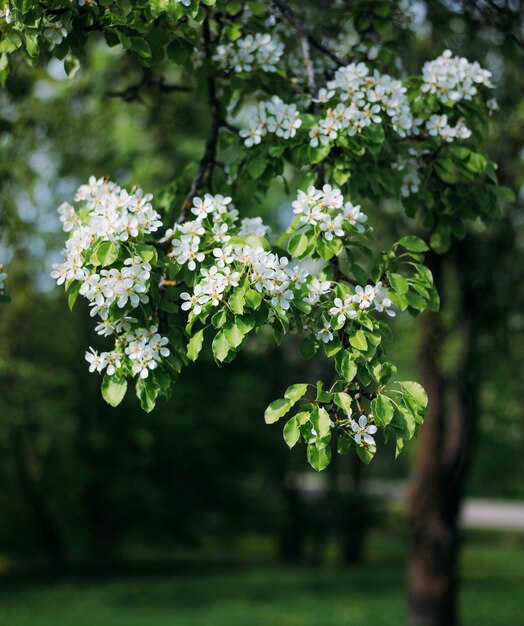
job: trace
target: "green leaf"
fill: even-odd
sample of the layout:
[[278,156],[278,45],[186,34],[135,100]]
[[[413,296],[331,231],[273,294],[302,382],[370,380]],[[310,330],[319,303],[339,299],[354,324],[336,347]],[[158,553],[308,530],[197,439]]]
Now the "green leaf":
[[313,444],[309,444],[307,450],[307,459],[310,465],[317,471],[321,471],[326,468],[329,464],[331,459],[331,450],[329,446],[319,449]]
[[403,439],[411,439],[415,433],[416,429],[416,414],[409,408],[405,405],[401,404],[395,414],[394,418],[399,420],[403,427],[402,435]]
[[188,59],[192,53],[193,49],[193,45],[187,41],[177,36],[168,46],[166,50],[167,55],[169,59],[180,65],[184,64]]
[[297,443],[300,437],[300,432],[299,423],[296,416],[290,419],[286,424],[283,430],[283,436],[286,443],[290,449]]
[[310,418],[312,424],[316,432],[318,437],[324,437],[330,433],[331,427],[331,421],[328,412],[322,407],[320,408],[315,408],[312,412]]
[[327,145],[322,144],[314,148],[308,145],[307,154],[307,159],[310,164],[315,164],[319,163],[325,159],[329,154],[331,150],[331,145],[327,144]]
[[428,245],[420,238],[416,236],[406,236],[401,238],[397,243],[407,250],[415,252],[423,252],[429,250]]
[[375,422],[380,426],[388,425],[392,420],[394,413],[394,405],[388,397],[383,395],[379,395],[371,402],[371,412],[375,418]]
[[352,336],[351,336],[349,340],[351,345],[358,350],[362,351],[366,351],[368,347],[366,337],[363,331],[359,330]]
[[264,414],[265,424],[271,424],[277,422],[281,417],[285,415],[294,404],[289,399],[285,398],[279,398],[271,403],[267,408]]
[[516,197],[515,193],[511,188],[503,186],[497,186],[494,190],[496,196],[498,200],[512,203],[516,201]]
[[94,266],[100,266],[105,267],[115,262],[118,256],[118,249],[116,245],[112,242],[105,241],[98,245],[91,255],[90,259],[90,263]]
[[306,359],[311,359],[317,352],[319,347],[319,343],[313,335],[309,337],[305,338],[301,345],[300,350],[302,356]]
[[234,290],[228,301],[229,306],[234,313],[241,314],[244,312],[245,299],[244,290],[239,287]]
[[336,405],[343,410],[346,415],[349,415],[351,411],[351,397],[347,393],[343,392],[338,392],[334,394],[333,399]]
[[38,32],[36,31],[31,33],[26,28],[25,37],[25,43],[27,52],[29,56],[34,57],[38,56],[39,51],[38,36]]
[[145,261],[153,265],[157,262],[158,258],[158,254],[154,246],[149,245],[145,244],[137,244],[134,249],[137,255],[139,256]]
[[308,384],[294,384],[289,386],[284,394],[284,398],[290,400],[295,404],[299,399],[303,397],[307,390]]
[[154,409],[159,390],[155,388],[153,383],[150,378],[144,379],[138,378],[136,385],[136,394],[140,401],[143,410],[148,413]]
[[238,348],[244,339],[244,335],[236,321],[236,317],[228,321],[225,326],[223,332],[227,341],[232,348]]
[[223,331],[219,331],[213,340],[212,345],[212,350],[216,360],[220,362],[224,361],[228,354],[230,349],[230,345]]
[[307,236],[303,233],[297,233],[291,237],[288,243],[288,252],[294,257],[299,257],[307,250],[309,241]]
[[79,294],[80,289],[82,283],[78,281],[74,283],[68,294],[68,305],[70,310],[72,311],[75,303]]
[[412,308],[419,312],[423,311],[426,307],[426,300],[420,295],[414,291],[410,290],[405,295],[407,301]]
[[[343,377],[346,382],[351,382],[354,378],[357,373],[357,363],[353,360],[350,352],[346,350],[346,351],[338,353],[336,357],[336,368],[339,374]],[[360,332],[363,334],[361,330]],[[365,335],[364,340],[365,342]],[[367,349],[367,342],[366,347]]]
[[332,400],[330,394],[323,390],[323,385],[322,381],[318,381],[316,384],[317,393],[316,394],[316,401],[320,403],[328,403]]
[[102,380],[101,390],[104,400],[109,404],[114,407],[118,406],[124,398],[127,388],[127,381],[125,378],[114,375],[110,376],[107,373]]
[[357,446],[356,451],[357,449],[357,454],[362,461],[366,464],[370,463],[377,449],[373,446],[365,447]]
[[406,393],[407,393],[414,399],[416,403],[422,407],[426,408],[428,405],[428,397],[426,392],[423,387],[419,383],[411,381],[400,381],[399,383],[402,387]]
[[488,162],[485,156],[479,153],[472,152],[469,157],[465,164],[467,169],[475,173],[480,173],[486,169]]
[[256,290],[252,289],[248,289],[245,295],[245,302],[250,308],[254,310],[258,310],[262,302],[262,295]]
[[140,37],[130,37],[130,48],[134,51],[138,53],[142,58],[148,59],[152,57],[152,52],[150,47],[147,41]]
[[388,273],[387,276],[392,288],[397,292],[401,294],[406,293],[409,289],[409,285],[406,279],[401,275],[397,273]]
[[225,307],[218,309],[218,311],[212,316],[211,321],[211,322],[215,328],[220,328],[226,323],[227,319],[227,311]]
[[204,336],[204,329],[201,329],[194,334],[190,339],[188,343],[187,350],[187,354],[188,358],[192,361],[196,361],[200,352],[202,348]]
[[247,169],[250,175],[254,179],[258,179],[264,172],[267,165],[267,161],[262,155],[258,155],[248,163]]

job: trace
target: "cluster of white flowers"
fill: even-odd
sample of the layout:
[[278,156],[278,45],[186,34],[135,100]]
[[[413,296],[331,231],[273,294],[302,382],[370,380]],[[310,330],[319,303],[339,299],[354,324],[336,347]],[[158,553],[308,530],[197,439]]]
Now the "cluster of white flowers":
[[[167,231],[165,237],[171,240],[171,249],[168,255],[173,258],[181,265],[187,265],[188,269],[192,271],[196,269],[197,262],[202,264],[206,255],[205,251],[209,246],[209,239],[215,244],[225,244],[230,240],[229,227],[238,217],[238,213],[231,203],[231,197],[225,197],[219,194],[215,195],[207,194],[202,198],[194,198],[191,213],[195,214],[195,219],[186,221]],[[209,235],[205,247],[203,239],[205,235]]]
[[150,326],[149,329],[139,328],[132,333],[125,336],[119,343],[119,348],[112,351],[99,353],[92,348],[85,352],[85,357],[89,364],[89,371],[101,373],[105,370],[108,375],[113,375],[121,368],[126,355],[130,362],[133,375],[138,375],[143,379],[148,377],[150,371],[156,369],[161,362],[162,357],[169,357],[168,338],[160,335],[156,326]]
[[325,184],[321,190],[311,186],[305,192],[299,189],[297,198],[292,204],[293,212],[300,216],[299,223],[318,227],[327,241],[331,241],[335,237],[341,237],[345,235],[344,226],[348,225],[352,227],[359,233],[366,231],[364,225],[368,218],[361,210],[360,205],[354,205],[350,202],[345,202],[340,190]]
[[[81,206],[79,211],[67,203],[62,204],[58,210],[64,231],[70,234],[63,252],[65,259],[63,263],[54,265],[51,275],[60,284],[74,280],[80,282],[79,293],[90,301],[91,316],[99,315],[100,320],[95,330],[99,335],[117,337],[115,350],[99,353],[92,349],[85,354],[91,371],[106,371],[108,375],[112,375],[127,362],[133,373],[145,378],[149,372],[157,367],[162,357],[168,356],[167,338],[159,336],[157,327],[138,328],[138,319],[124,315],[120,311],[126,308],[131,310],[149,302],[148,294],[152,268],[151,264],[133,252],[134,238],[157,231],[162,225],[159,214],[151,206],[152,195],[143,193],[141,189],[135,189],[131,194],[108,180],[91,177],[88,184],[80,186],[74,198]],[[106,268],[92,262],[91,255],[95,255],[100,246],[113,246],[111,266]],[[111,311],[117,312],[116,321],[112,319]],[[127,253],[118,255],[121,250]]]
[[104,179],[98,179],[91,177],[87,185],[82,185],[78,190],[74,200],[82,203],[84,207],[81,212],[77,212],[71,204],[65,203],[58,208],[64,231],[70,233],[63,252],[65,259],[63,263],[54,265],[52,276],[59,285],[72,279],[83,281],[88,279],[91,273],[85,266],[90,260],[84,256],[87,250],[98,240],[110,241],[116,244],[127,241],[141,234],[147,234],[157,231],[162,225],[159,214],[153,209],[151,203],[152,195],[143,193],[141,189],[136,189],[132,194],[115,184]]
[[278,67],[279,62],[284,52],[284,46],[281,41],[267,33],[256,33],[254,36],[250,34],[233,42],[218,45],[212,59],[217,62],[222,69],[233,70],[236,72],[249,72],[256,68],[268,72],[276,72]]
[[90,301],[91,311],[91,316],[99,315],[102,320],[108,320],[109,308],[115,301],[120,309],[124,308],[129,303],[133,309],[138,307],[140,303],[146,304],[149,300],[147,293],[151,270],[151,265],[140,257],[135,256],[125,259],[123,269],[112,268],[107,270],[103,269],[98,273],[92,273],[84,279],[80,288],[80,293]]
[[444,104],[449,104],[463,100],[469,100],[478,93],[477,86],[482,85],[486,87],[492,87],[491,78],[491,72],[482,68],[477,62],[470,63],[466,58],[453,56],[450,50],[445,50],[442,55],[432,61],[425,63],[422,70],[423,84],[420,88],[422,92],[434,94]]
[[295,104],[285,104],[278,96],[274,96],[268,101],[264,101],[249,107],[249,128],[240,130],[240,136],[245,139],[244,143],[248,148],[261,142],[262,137],[269,133],[273,133],[278,137],[285,139],[291,138],[295,136],[302,123]]
[[229,288],[238,286],[242,275],[246,274],[250,281],[252,287],[256,290],[275,307],[280,307],[285,310],[290,309],[290,303],[295,297],[295,290],[307,280],[308,273],[298,267],[291,268],[287,257],[282,256],[266,251],[260,246],[228,246],[213,250],[214,264],[209,268],[200,268],[201,277],[198,283],[194,286],[193,293],[185,292],[181,294],[181,299],[185,301],[181,306],[182,310],[191,311],[196,315],[200,314],[204,305],[209,303],[214,306],[224,303]]
[[291,267],[287,257],[264,251],[260,246],[244,248],[238,255],[239,260],[248,266],[251,285],[272,303],[273,307],[280,307],[285,310],[290,309],[290,303],[295,297],[295,292],[307,279],[308,273],[297,266]]
[[438,115],[434,113],[424,125],[430,136],[439,136],[447,142],[452,142],[457,139],[468,139],[472,134],[471,130],[467,128],[462,118],[458,120],[457,124],[455,126],[451,126],[448,122],[448,118],[446,114]]
[[110,352],[103,352],[99,354],[97,351],[90,347],[88,351],[86,351],[85,356],[86,361],[89,363],[89,372],[96,372],[100,373],[107,369],[107,375],[113,375],[122,365],[121,357],[118,352],[114,350]]
[[379,313],[386,312],[390,317],[394,317],[396,314],[392,307],[392,303],[387,294],[387,290],[383,285],[381,280],[374,285],[369,284],[364,287],[360,286],[356,286],[354,295],[352,297],[354,302],[360,310],[374,310]]
[[[349,294],[343,299],[339,297],[334,298],[328,311],[330,316],[335,319],[336,327],[341,327],[349,320],[355,319],[359,311],[368,311],[385,312],[393,318],[396,314],[392,307],[392,303],[383,284],[380,280],[375,286],[369,284],[364,287],[357,285],[353,294]],[[333,340],[332,324],[328,321],[324,320],[324,325],[322,329],[316,333],[316,337],[322,342],[327,343]]]
[[329,107],[325,116],[310,132],[311,144],[314,148],[320,144],[327,144],[336,139],[342,131],[351,136],[361,132],[373,123],[383,123],[383,112],[388,116],[395,132],[404,138],[413,129],[415,124],[406,95],[406,89],[401,82],[386,74],[381,74],[376,70],[371,74],[367,65],[361,62],[352,64],[338,69],[333,80],[327,83],[327,87],[320,90],[316,101],[320,103],[329,103],[334,100],[340,101],[333,107]]
[[140,328],[125,337],[126,344],[125,353],[132,363],[132,370],[133,374],[137,374],[142,378],[147,378],[150,370],[156,369],[161,361],[162,357],[167,357],[171,353],[167,345],[169,340],[159,334],[157,326],[150,326],[149,329]]
[[419,172],[419,168],[422,155],[429,152],[424,149],[422,150],[410,147],[407,155],[399,155],[396,161],[392,162],[391,168],[401,172],[405,172],[403,176],[400,190],[403,197],[407,197],[418,192],[422,181]]
[[5,287],[5,280],[7,279],[8,275],[4,270],[4,265],[0,263],[0,293],[4,291]]
[[217,306],[225,302],[232,288],[237,288],[243,275],[249,276],[253,286],[275,306],[288,309],[294,293],[291,281],[296,287],[305,281],[307,274],[295,267],[292,271],[288,266],[288,259],[266,251],[260,245],[229,244],[232,237],[265,237],[269,230],[260,217],[238,219],[238,213],[231,203],[231,197],[207,194],[202,198],[195,198],[191,210],[196,219],[181,223],[166,232],[166,238],[171,240],[171,250],[168,254],[180,265],[187,265],[188,269],[197,273],[198,279],[191,292],[183,292],[181,296],[181,309],[199,315],[205,305]]
[[317,304],[320,300],[322,295],[326,294],[331,290],[332,286],[330,281],[321,281],[318,277],[313,277],[311,281],[307,285],[308,294],[304,299],[304,301],[313,306]]
[[268,226],[264,225],[261,217],[256,217],[254,218],[243,218],[241,221],[241,226],[238,234],[242,237],[246,237],[252,235],[260,237],[264,237],[268,234],[270,229]]

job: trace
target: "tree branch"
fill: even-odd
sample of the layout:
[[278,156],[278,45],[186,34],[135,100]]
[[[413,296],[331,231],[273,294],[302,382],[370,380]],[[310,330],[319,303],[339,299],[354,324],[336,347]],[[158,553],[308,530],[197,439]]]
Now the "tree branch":
[[286,0],[273,0],[274,5],[278,8],[284,17],[288,22],[296,31],[299,36],[306,68],[310,92],[314,91],[314,98],[317,94],[315,74],[310,52],[310,46],[312,46],[332,60],[338,65],[344,65],[344,61],[315,38],[305,26],[303,21],[299,18],[291,7],[287,4]]
[[[189,190],[184,200],[178,222],[184,221],[191,206],[193,200],[205,179],[209,185],[211,185],[214,166],[216,163],[216,154],[218,146],[219,132],[224,123],[220,109],[220,103],[217,96],[216,81],[214,76],[211,73],[208,78],[208,100],[211,111],[212,121],[206,142],[204,153],[199,165],[198,171],[193,179]],[[210,47],[211,37],[209,23],[209,16],[207,16],[203,23],[203,29],[204,47],[206,59],[211,63],[211,52]]]
[[155,79],[148,70],[144,70],[143,77],[138,83],[131,85],[120,91],[110,91],[108,95],[111,97],[118,97],[127,102],[136,101],[144,102],[139,91],[145,87],[150,87],[157,88],[160,92],[165,93],[179,92],[186,93],[193,91],[193,88],[189,86],[179,85],[173,85],[166,83],[161,79]]

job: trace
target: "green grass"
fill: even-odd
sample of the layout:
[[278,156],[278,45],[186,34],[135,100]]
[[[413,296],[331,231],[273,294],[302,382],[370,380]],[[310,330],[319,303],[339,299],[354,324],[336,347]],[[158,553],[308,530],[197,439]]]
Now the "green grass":
[[[331,566],[287,567],[267,564],[255,566],[241,565],[182,566],[179,571],[93,579],[79,578],[51,582],[5,581],[0,590],[0,625],[5,626],[301,626],[399,626],[405,624],[405,578],[401,547],[394,539],[373,539],[368,562],[364,567],[354,569]],[[524,548],[521,542],[515,541],[507,545],[474,544],[466,547],[463,563],[464,584],[462,598],[464,626],[518,626],[524,624]]]

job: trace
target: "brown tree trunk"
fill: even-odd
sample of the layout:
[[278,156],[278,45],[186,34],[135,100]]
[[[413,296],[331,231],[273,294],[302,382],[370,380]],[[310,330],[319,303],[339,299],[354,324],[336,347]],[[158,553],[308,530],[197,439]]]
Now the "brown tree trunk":
[[[460,298],[457,318],[461,325],[458,335],[462,351],[453,371],[444,370],[441,357],[446,331],[443,314],[428,312],[423,315],[418,359],[421,375],[429,397],[429,409],[420,437],[418,454],[410,496],[410,521],[411,541],[409,565],[409,622],[414,626],[453,626],[457,624],[458,561],[460,538],[458,523],[471,434],[469,417],[472,406],[465,406],[465,400],[472,396],[463,389],[466,382],[469,350],[469,328],[466,299]],[[437,286],[442,297],[444,258],[433,255],[429,261]]]

